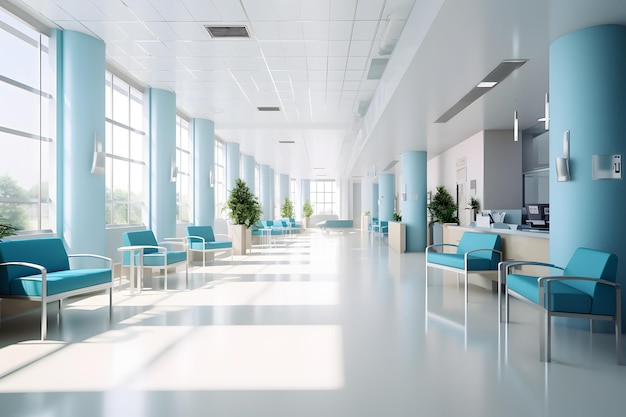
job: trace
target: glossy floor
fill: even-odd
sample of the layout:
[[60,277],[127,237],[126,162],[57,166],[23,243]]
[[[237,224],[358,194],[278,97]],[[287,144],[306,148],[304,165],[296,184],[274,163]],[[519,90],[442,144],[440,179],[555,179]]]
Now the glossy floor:
[[[513,301],[510,326],[498,326],[496,295],[473,285],[470,289],[469,316],[465,324],[462,305],[463,291],[457,289],[455,280],[433,270],[434,281],[425,295],[423,254],[398,254],[389,250],[386,243],[357,232],[350,234],[312,234],[288,239],[282,246],[255,251],[249,256],[217,261],[206,267],[193,267],[190,276],[190,290],[150,290],[131,296],[126,288],[114,294],[114,323],[109,327],[103,295],[68,301],[60,324],[55,321],[55,309],[51,307],[49,341],[39,342],[37,312],[4,321],[0,330],[0,416],[112,416],[189,416],[356,417],[461,416],[613,416],[626,414],[626,368],[615,364],[614,340],[610,334],[593,334],[565,326],[555,326],[552,364],[539,363],[537,311]],[[163,284],[155,278],[155,287]]]

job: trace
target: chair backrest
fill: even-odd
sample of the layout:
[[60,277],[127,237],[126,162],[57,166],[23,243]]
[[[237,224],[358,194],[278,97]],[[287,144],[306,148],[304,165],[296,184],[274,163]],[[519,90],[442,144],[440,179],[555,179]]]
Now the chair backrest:
[[[52,272],[66,270],[70,269],[67,253],[61,239],[59,238],[43,238],[41,239],[31,239],[7,241],[0,242],[0,263],[17,261],[37,264],[46,268],[47,272]],[[39,273],[36,269],[18,266],[0,267],[0,293],[6,294],[10,294],[9,283],[13,279],[31,275],[35,275]]]
[[[131,231],[123,233],[123,242],[124,246],[157,246],[158,244],[155,237],[153,232],[150,230],[143,230],[139,231]],[[157,252],[157,249],[145,249],[144,252],[146,254],[153,253]],[[124,261],[128,263],[129,257],[129,253],[125,251],[124,256]]]
[[[500,235],[493,233],[464,232],[464,233],[458,245],[457,254],[464,254],[472,250],[481,249],[501,250],[501,240]],[[480,251],[472,254],[472,256],[488,259],[490,260],[492,269],[496,269],[498,263],[501,259],[497,253],[489,251]]]
[[[585,248],[577,248],[571,258],[563,272],[563,276],[577,276],[601,279],[613,282],[616,281],[618,257],[611,253]],[[585,281],[568,281],[567,284],[593,297],[597,297],[602,293],[609,295],[614,293],[605,286],[598,286],[595,282]],[[614,297],[609,297],[606,301],[614,305]],[[594,300],[594,306],[598,303],[598,300]]]
[[[187,226],[186,230],[187,236],[198,236],[203,238],[207,242],[215,242],[215,237],[212,226]],[[192,240],[194,239],[189,239]]]

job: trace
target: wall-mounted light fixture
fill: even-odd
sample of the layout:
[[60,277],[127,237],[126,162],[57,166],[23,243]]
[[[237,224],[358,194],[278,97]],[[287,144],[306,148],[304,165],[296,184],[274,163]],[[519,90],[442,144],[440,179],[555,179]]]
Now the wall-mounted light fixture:
[[403,201],[407,201],[407,185],[405,182],[404,187],[404,189],[402,193],[402,199]]
[[103,146],[101,142],[99,142],[96,134],[94,134],[94,151],[91,172],[93,174],[105,174],[106,159],[106,155],[103,149]]
[[210,188],[214,188],[215,183],[214,182],[214,176],[212,168],[209,172],[209,182]]
[[544,109],[544,117],[536,119],[538,120],[536,121],[544,122],[544,124],[545,130],[549,130],[550,126],[550,113],[549,98],[549,94],[547,93],[545,94]]
[[178,167],[177,169],[175,158],[173,158],[171,164],[171,171],[170,182],[174,183],[175,182],[177,181],[178,171]]
[[568,130],[563,133],[563,157],[556,157],[556,167],[557,181],[561,182],[570,181],[571,177],[570,175],[569,158],[569,151],[570,131]]
[[518,112],[516,111],[514,111],[514,129],[513,133],[514,135],[514,140],[515,142],[519,141],[519,135],[520,137],[519,130],[519,123]]

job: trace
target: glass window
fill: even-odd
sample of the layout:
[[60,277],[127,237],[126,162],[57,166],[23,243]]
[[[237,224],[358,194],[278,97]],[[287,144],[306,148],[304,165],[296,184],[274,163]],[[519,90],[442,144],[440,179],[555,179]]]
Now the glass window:
[[260,168],[258,164],[255,164],[254,172],[255,178],[254,176],[255,186],[255,191],[257,196],[260,200],[261,191],[260,193]]
[[192,215],[192,179],[191,146],[191,140],[189,132],[189,122],[181,117],[177,115],[176,120],[176,139],[177,179],[176,189],[177,211],[177,221],[189,223]]
[[108,71],[106,73],[105,109],[106,121],[105,125],[107,162],[106,167],[106,221],[107,225],[141,224],[144,205],[143,190],[143,180],[145,173],[144,151],[146,138],[143,129],[143,93]]
[[299,205],[298,202],[296,198],[296,181],[293,177],[290,180],[290,186],[289,184],[290,189],[289,193],[291,202],[292,202],[294,209],[294,215],[298,215],[299,210],[296,208],[300,206]]
[[325,215],[330,215],[337,214],[336,200],[336,185],[334,180],[310,180],[310,200],[316,214]]
[[0,150],[0,218],[20,230],[52,230],[55,216],[53,200],[56,181],[55,168],[55,82],[54,57],[49,55],[49,38],[35,30],[0,7],[0,49],[5,58],[0,60]]
[[227,218],[227,211],[222,209],[225,207],[226,200],[225,173],[225,153],[224,144],[221,140],[215,139],[215,186],[214,190],[215,196],[215,218]]

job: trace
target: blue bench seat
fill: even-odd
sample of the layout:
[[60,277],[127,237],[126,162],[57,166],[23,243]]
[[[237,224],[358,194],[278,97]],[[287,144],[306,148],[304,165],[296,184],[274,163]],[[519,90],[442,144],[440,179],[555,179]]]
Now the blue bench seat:
[[[186,236],[188,251],[193,252],[201,252],[203,256],[203,267],[206,266],[206,252],[219,252],[230,251],[231,257],[231,261],[233,256],[232,241],[229,240],[216,240],[216,235],[214,234],[212,226],[195,226],[191,225],[186,227],[187,238]],[[224,239],[228,236],[223,235]]]

